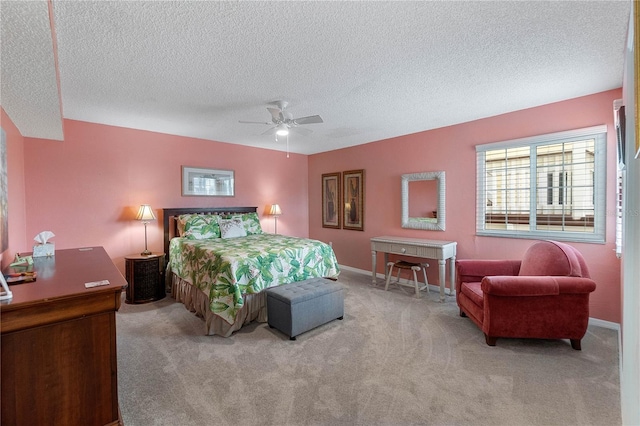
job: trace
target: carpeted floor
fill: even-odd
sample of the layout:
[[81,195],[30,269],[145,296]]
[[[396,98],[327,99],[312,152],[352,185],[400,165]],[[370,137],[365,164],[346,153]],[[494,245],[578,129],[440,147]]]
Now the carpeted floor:
[[250,324],[228,338],[204,335],[204,322],[170,297],[145,305],[123,304],[116,317],[117,327],[119,398],[123,420],[127,426],[158,425],[501,425],[620,425],[618,337],[616,331],[591,325],[582,342],[582,351],[574,351],[567,340],[498,339],[496,348],[485,345],[483,333],[467,318],[460,318],[453,296],[439,304],[436,290],[418,300],[396,288],[385,293],[383,285],[371,286],[369,275],[343,270],[339,280],[345,289],[345,317],[299,336],[296,342],[263,323]]

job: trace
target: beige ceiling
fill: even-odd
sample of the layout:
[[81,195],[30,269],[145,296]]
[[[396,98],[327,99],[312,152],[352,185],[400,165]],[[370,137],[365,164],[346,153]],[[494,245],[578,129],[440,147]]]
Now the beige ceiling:
[[[271,101],[287,100],[292,117],[320,114],[325,123],[302,126],[313,132],[289,136],[289,149],[293,152],[311,154],[441,127],[621,87],[630,1],[434,1],[416,2],[364,1],[350,2],[334,1],[232,2],[210,1],[52,1],[54,27],[51,31],[48,1],[0,1],[1,47],[1,104],[24,136],[63,140],[61,117],[285,151],[287,142],[262,133],[271,128],[263,124],[240,124],[239,120],[267,122],[271,117],[266,108]],[[58,70],[53,49],[57,43]]]

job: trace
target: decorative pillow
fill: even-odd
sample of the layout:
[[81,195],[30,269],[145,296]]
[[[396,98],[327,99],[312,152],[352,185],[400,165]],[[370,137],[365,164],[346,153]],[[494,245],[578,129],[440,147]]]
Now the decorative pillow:
[[219,224],[222,238],[228,238],[243,237],[247,235],[247,233],[240,218],[233,218],[231,219],[220,219]]
[[235,214],[223,216],[222,218],[227,219],[237,219],[241,220],[247,235],[262,234],[263,232],[257,213],[253,212],[251,213]]
[[263,232],[257,213],[253,212],[254,213],[248,213],[242,214],[242,218],[243,226],[246,231],[247,235],[262,234]]
[[219,223],[219,219],[217,215],[193,215],[185,222],[184,234],[181,235],[188,239],[207,239],[220,238],[221,235]]
[[184,215],[180,215],[176,218],[177,224],[177,228],[178,236],[183,236],[183,235],[185,231],[185,226],[188,219],[196,215],[192,214],[182,214]]

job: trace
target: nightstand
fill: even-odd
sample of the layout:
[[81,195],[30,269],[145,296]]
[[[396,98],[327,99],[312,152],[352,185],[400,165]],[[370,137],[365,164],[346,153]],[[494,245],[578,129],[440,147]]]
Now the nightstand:
[[165,297],[164,275],[164,254],[153,254],[146,256],[137,254],[125,256],[125,277],[128,283],[125,302],[136,304],[145,303],[161,299]]

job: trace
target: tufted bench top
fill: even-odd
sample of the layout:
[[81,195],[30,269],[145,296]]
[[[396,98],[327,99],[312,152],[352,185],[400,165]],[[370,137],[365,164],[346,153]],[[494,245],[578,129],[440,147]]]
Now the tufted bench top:
[[294,304],[310,300],[329,293],[342,290],[342,286],[336,282],[323,278],[312,278],[306,280],[268,288],[266,291],[268,296],[272,297],[288,304]]

